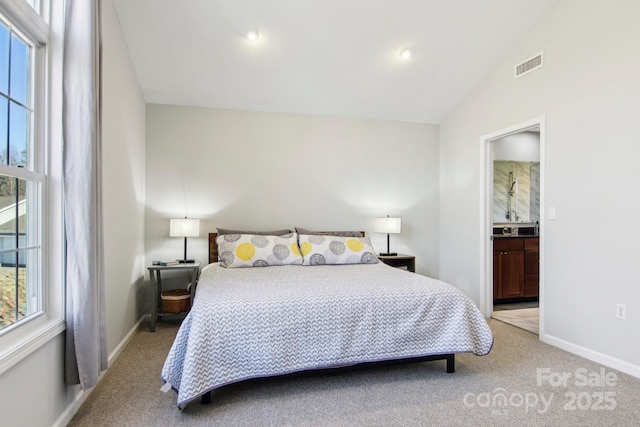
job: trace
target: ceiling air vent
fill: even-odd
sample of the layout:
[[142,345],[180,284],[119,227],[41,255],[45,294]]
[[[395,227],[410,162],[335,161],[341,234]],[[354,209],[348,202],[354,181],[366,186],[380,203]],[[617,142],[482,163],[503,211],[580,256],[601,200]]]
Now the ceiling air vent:
[[534,56],[515,66],[515,73],[514,78],[518,78],[535,70],[543,66],[543,53],[541,52]]

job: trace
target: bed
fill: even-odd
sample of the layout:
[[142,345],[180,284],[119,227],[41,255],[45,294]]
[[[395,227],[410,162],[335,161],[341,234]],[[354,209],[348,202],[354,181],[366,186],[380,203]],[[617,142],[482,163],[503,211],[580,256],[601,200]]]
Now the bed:
[[[277,252],[280,260],[285,252],[291,261],[274,265],[273,259],[265,261],[269,267],[233,268],[227,252],[218,250],[223,237],[210,232],[210,263],[201,272],[192,308],[180,327],[160,375],[167,389],[171,388],[177,392],[177,404],[180,409],[197,399],[210,403],[211,390],[248,379],[275,376],[311,370],[346,367],[366,363],[401,360],[447,359],[447,372],[454,372],[454,353],[488,354],[494,339],[486,321],[472,301],[456,288],[443,282],[386,265],[366,253],[372,249],[366,238],[357,239],[341,238],[351,248],[360,249],[358,257],[329,259],[325,247],[321,262],[309,247],[320,238],[306,236],[310,240],[302,242],[302,235],[293,234],[296,243],[288,239]],[[234,241],[234,250],[240,254],[240,243]]]

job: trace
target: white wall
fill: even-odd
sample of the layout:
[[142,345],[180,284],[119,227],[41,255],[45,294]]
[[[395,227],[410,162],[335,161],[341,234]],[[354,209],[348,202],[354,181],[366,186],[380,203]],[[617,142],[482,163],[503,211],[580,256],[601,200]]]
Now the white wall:
[[[637,188],[640,177],[636,164],[640,154],[637,125],[640,114],[640,28],[637,24],[640,2],[633,0],[571,0],[560,2],[526,38],[516,43],[505,59],[450,116],[440,127],[441,160],[440,203],[440,274],[442,279],[453,282],[479,302],[481,290],[480,208],[483,197],[478,183],[482,180],[483,151],[480,146],[480,136],[544,115],[546,126],[546,197],[546,206],[557,208],[557,221],[546,221],[543,245],[545,274],[543,278],[544,340],[640,376],[640,352],[636,343],[640,333],[640,282],[636,269],[640,232],[634,214],[640,210]],[[543,50],[546,61],[543,68],[519,79],[513,80],[513,65]],[[615,319],[615,304],[626,303],[627,321]]]
[[0,421],[2,426],[27,427],[51,426],[73,401],[79,387],[67,387],[64,383],[63,357],[64,351],[64,339],[62,334],[47,343],[6,372],[0,376]]
[[146,106],[112,1],[105,1],[103,5],[103,168],[104,241],[106,280],[107,335],[109,352],[113,351],[144,313],[144,287],[145,263],[144,253],[145,175],[145,122]]
[[[111,1],[103,1],[103,156],[105,244],[106,264],[108,350],[111,355],[142,315],[141,309],[137,307],[137,294],[143,286],[144,270],[144,183],[145,105]],[[10,426],[50,426],[58,423],[65,424],[73,414],[75,401],[83,396],[78,386],[68,387],[64,384],[63,371],[64,336],[60,335],[0,376],[0,424]]]
[[200,238],[189,238],[189,255],[204,263],[207,259],[207,232],[215,232],[216,227],[266,229],[301,226],[313,229],[354,229],[367,231],[377,251],[386,250],[386,235],[372,233],[373,218],[389,214],[403,218],[403,234],[391,236],[392,250],[416,255],[417,271],[437,276],[438,256],[438,126],[376,120],[347,119],[316,116],[266,113],[161,105],[147,105],[147,198],[146,236],[147,264],[156,259],[181,257],[183,239],[168,237],[169,218],[186,216],[203,219]]

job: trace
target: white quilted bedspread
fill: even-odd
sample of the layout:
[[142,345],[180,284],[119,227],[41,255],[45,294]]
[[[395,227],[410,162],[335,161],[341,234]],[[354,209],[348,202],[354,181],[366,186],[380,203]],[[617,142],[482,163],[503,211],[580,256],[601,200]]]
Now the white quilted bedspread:
[[351,365],[363,362],[397,359],[428,355],[467,352],[485,356],[490,350],[494,341],[491,330],[473,302],[453,286],[421,275],[400,270],[383,264],[307,266],[276,266],[260,268],[222,268],[216,263],[203,268],[192,309],[181,326],[163,367],[162,379],[178,391],[177,405],[182,407],[210,390],[241,380],[289,373],[303,370]]

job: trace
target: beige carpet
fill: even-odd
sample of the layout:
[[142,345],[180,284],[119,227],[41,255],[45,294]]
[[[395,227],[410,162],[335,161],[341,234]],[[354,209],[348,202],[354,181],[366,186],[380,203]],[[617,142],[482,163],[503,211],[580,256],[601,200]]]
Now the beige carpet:
[[539,308],[525,308],[523,309],[515,309],[494,311],[491,318],[493,318],[520,328],[538,335],[539,333]]
[[[442,361],[379,367],[369,367],[337,373],[258,380],[231,385],[213,392],[213,403],[209,405],[191,404],[181,411],[176,408],[175,392],[161,393],[160,370],[177,328],[162,322],[154,334],[143,326],[71,421],[70,426],[352,426],[415,426],[426,425],[449,426],[640,426],[640,379],[623,374],[542,343],[533,334],[494,320],[489,320],[496,340],[490,355],[482,357],[466,354],[456,356],[457,372],[447,375]],[[615,376],[614,384],[582,387],[575,373]],[[556,384],[548,380],[565,375],[572,376],[565,384]]]

